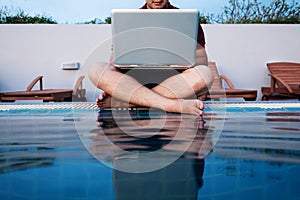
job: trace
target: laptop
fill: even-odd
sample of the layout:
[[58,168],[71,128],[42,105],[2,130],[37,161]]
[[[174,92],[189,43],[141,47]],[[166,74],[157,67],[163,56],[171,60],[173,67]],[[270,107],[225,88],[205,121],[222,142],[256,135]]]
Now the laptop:
[[196,57],[197,40],[199,17],[199,12],[195,9],[114,9],[112,12],[112,39],[113,57],[116,68],[169,68],[186,69],[194,66]]

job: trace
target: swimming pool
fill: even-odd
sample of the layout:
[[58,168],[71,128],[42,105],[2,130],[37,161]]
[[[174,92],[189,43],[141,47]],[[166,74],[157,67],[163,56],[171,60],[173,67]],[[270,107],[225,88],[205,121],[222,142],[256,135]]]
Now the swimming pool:
[[238,103],[207,103],[203,119],[155,111],[103,111],[99,114],[98,110],[91,104],[80,104],[0,105],[0,199],[192,199],[300,199],[300,104],[296,103],[252,103],[248,104]]

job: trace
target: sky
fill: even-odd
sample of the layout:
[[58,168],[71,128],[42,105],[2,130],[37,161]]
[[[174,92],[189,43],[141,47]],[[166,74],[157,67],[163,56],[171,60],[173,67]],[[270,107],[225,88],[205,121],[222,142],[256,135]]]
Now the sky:
[[[96,18],[103,20],[107,17],[109,17],[111,9],[117,8],[124,9],[126,8],[133,9],[141,7],[145,2],[145,0],[78,0],[0,0],[0,8],[5,6],[9,9],[19,9],[23,10],[27,14],[32,16],[39,15],[44,15],[50,17],[55,20],[59,23],[70,23],[68,24],[87,22],[92,20]],[[208,14],[219,14],[224,10],[224,6],[230,1],[228,0],[170,0],[171,3],[176,6],[183,9],[186,8],[192,8],[197,9],[201,12]],[[269,3],[274,0],[261,0],[261,2],[265,2]]]

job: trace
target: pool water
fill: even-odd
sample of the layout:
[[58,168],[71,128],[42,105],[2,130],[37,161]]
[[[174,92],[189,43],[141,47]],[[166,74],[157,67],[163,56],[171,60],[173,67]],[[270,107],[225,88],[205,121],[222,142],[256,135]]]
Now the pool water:
[[0,111],[0,199],[119,199],[258,199],[300,199],[300,107],[285,107],[233,106],[220,108],[208,105],[202,118],[198,118],[157,111],[100,111],[93,109],[78,109],[20,108]]

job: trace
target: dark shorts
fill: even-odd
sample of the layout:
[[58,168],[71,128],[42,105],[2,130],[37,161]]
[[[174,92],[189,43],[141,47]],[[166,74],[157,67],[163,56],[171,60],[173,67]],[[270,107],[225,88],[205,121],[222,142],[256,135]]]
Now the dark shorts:
[[142,84],[143,85],[149,88],[152,88],[156,86],[165,80],[173,76],[183,72],[185,70],[166,69],[129,69],[131,70],[125,69],[119,69],[119,71],[132,77]]

